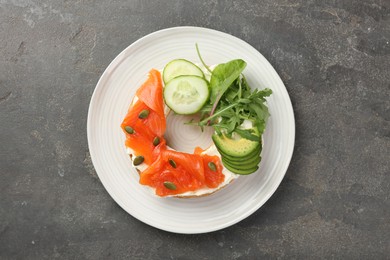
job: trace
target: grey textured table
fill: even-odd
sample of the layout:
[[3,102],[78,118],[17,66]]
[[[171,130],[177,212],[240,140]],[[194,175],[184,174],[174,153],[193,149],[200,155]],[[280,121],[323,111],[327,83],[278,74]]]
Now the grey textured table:
[[[390,165],[390,0],[344,1],[317,0],[219,1],[99,1],[0,0],[0,259],[103,259],[118,258],[141,259],[183,259],[336,258],[386,259],[390,257]],[[292,161],[285,178],[274,196],[258,211],[243,221],[227,229],[203,235],[180,235],[164,232],[143,224],[123,211],[106,192],[95,173],[87,147],[86,122],[89,100],[101,73],[116,55],[135,40],[156,30],[180,25],[192,25],[212,28],[232,34],[250,43],[268,59],[282,77],[292,99],[296,118],[296,145]]]

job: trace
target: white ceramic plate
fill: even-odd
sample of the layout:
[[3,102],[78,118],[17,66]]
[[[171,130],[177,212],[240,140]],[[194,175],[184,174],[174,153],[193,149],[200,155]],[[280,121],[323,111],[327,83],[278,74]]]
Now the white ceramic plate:
[[[143,222],[160,229],[177,233],[203,233],[218,230],[234,224],[247,217],[261,207],[276,190],[283,178],[290,162],[293,151],[295,136],[295,124],[292,105],[285,87],[279,76],[267,60],[255,49],[247,43],[231,35],[210,29],[191,27],[176,27],[155,32],[140,39],[121,52],[111,63],[100,78],[92,97],[89,108],[87,128],[88,134],[88,142],[92,160],[98,175],[105,188],[116,202],[131,215]],[[184,58],[195,62],[199,61],[196,54],[195,43],[199,44],[203,58],[209,64],[223,63],[239,57],[248,63],[244,72],[251,86],[261,88],[267,87],[273,89],[273,95],[267,100],[271,115],[264,136],[264,144],[260,169],[251,175],[241,177],[223,189],[210,196],[190,199],[160,198],[153,196],[148,189],[138,183],[138,174],[132,167],[124,146],[125,138],[120,126],[136,90],[147,77],[148,71],[152,68],[162,69],[167,62],[177,58]]]

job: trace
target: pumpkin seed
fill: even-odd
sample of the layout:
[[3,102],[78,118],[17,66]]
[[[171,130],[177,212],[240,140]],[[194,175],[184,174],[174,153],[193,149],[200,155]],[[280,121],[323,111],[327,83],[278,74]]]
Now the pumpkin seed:
[[167,181],[166,181],[163,183],[166,188],[172,190],[176,190],[177,187],[176,186],[174,183]]
[[129,126],[125,126],[125,131],[130,134],[133,134],[135,132],[133,128]]
[[174,160],[170,159],[169,160],[169,164],[174,168],[178,167],[177,166]]
[[138,117],[141,119],[145,119],[147,116],[148,118],[148,116],[150,112],[150,111],[146,109],[144,110],[143,110],[140,112]]
[[211,170],[215,172],[216,170],[217,172],[217,168],[215,164],[216,163],[210,162],[209,161],[208,166]]
[[160,143],[160,138],[159,137],[155,137],[153,140],[153,145],[156,146]]
[[144,162],[144,156],[137,156],[133,161],[133,165],[135,166],[139,165]]

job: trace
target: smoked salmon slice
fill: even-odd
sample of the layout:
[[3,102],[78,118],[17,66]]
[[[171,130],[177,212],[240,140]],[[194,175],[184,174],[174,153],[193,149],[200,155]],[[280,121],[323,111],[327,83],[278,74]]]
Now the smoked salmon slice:
[[[214,188],[218,187],[220,183],[224,181],[225,177],[222,173],[221,169],[223,169],[223,165],[222,165],[219,157],[217,156],[211,156],[204,154],[202,154],[205,150],[197,146],[194,150],[194,154],[202,155],[205,178],[205,184],[210,188]],[[216,167],[216,171],[212,170],[209,166],[210,162],[214,163],[215,167]]]
[[161,129],[158,130],[161,134],[165,133],[166,125],[166,121],[164,113],[163,90],[161,75],[158,70],[152,69],[149,73],[148,80],[137,90],[136,95],[142,102],[152,110],[158,114],[161,120]]
[[[155,111],[150,109],[143,101],[139,100],[137,100],[137,101],[129,110],[127,115],[122,123],[122,128],[125,126],[130,126],[134,125],[137,121],[142,121],[144,125],[145,126],[151,130],[156,136],[162,137],[165,132],[166,123],[165,122],[165,117],[162,121],[160,116]],[[148,111],[148,115],[145,119],[140,119],[139,116],[142,111]]]
[[[125,145],[133,150],[137,156],[140,155],[144,156],[144,162],[149,165],[156,159],[156,154],[155,147],[153,144],[153,140],[157,137],[160,139],[161,147],[165,146],[165,141],[163,137],[166,127],[166,120],[164,114],[161,75],[157,70],[151,70],[147,81],[138,89],[136,94],[138,99],[135,103],[131,105],[127,114],[121,125],[122,129],[126,134],[127,139]],[[129,126],[135,130],[135,134],[130,134],[125,131],[125,126]],[[147,116],[140,118],[140,113],[147,111]]]
[[158,146],[153,145],[153,141],[156,136],[150,129],[146,127],[140,119],[132,125],[134,131],[133,135],[126,132],[126,140],[125,145],[130,148],[134,151],[136,156],[142,155],[146,164],[150,165],[156,160],[159,155],[161,149],[165,149],[165,141],[162,137]]
[[177,167],[183,167],[184,170],[189,173],[201,182],[204,183],[205,179],[204,173],[203,162],[202,158],[200,155],[184,153],[172,150],[167,150],[162,152],[162,160],[169,162],[169,160],[172,160],[176,166]]
[[[204,173],[205,177],[205,183],[207,187],[211,188],[215,188],[219,186],[225,179],[225,175],[223,174],[222,173],[223,166],[222,166],[220,158],[217,156],[201,155],[203,160]],[[214,163],[215,167],[216,165],[216,169],[215,171],[210,168],[209,165],[210,162]]]
[[[204,184],[199,180],[190,172],[186,169],[189,168],[180,164],[175,167],[172,166],[166,158],[172,158],[172,154],[166,152],[170,150],[164,150],[160,155],[160,156],[153,164],[140,174],[140,183],[151,187],[156,188],[156,195],[163,196],[179,194],[188,191],[193,191],[201,188]],[[175,190],[168,189],[163,183],[168,182],[175,184],[176,188]]]

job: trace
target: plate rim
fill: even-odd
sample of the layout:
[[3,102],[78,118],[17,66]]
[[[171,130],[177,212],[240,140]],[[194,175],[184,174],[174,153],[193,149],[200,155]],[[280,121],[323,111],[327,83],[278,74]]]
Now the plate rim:
[[[88,152],[89,151],[92,163],[101,183],[113,200],[126,212],[134,218],[146,224],[155,228],[169,232],[183,234],[198,234],[214,232],[231,226],[245,219],[261,208],[277,190],[284,178],[290,165],[295,148],[296,130],[295,116],[293,107],[290,96],[284,83],[275,69],[272,65],[262,54],[262,53],[247,42],[229,33],[204,27],[190,26],[175,26],[161,29],[145,35],[133,42],[119,53],[108,65],[101,75],[92,93],[88,109],[87,126]],[[194,231],[187,231],[162,226],[140,218],[129,212],[121,202],[115,199],[116,195],[108,188],[108,184],[103,182],[95,165],[97,165],[97,159],[91,149],[94,145],[92,143],[92,132],[91,125],[92,121],[93,107],[97,101],[97,92],[104,87],[104,80],[111,70],[115,69],[115,66],[119,65],[118,61],[127,53],[129,49],[141,42],[153,37],[158,34],[174,31],[176,30],[191,30],[206,31],[210,33],[231,37],[242,42],[257,52],[268,64],[275,74],[277,79],[284,87],[283,91],[287,94],[287,107],[290,113],[291,127],[292,144],[289,148],[285,161],[287,162],[283,168],[283,173],[275,183],[274,187],[269,193],[256,203],[254,207],[237,217],[231,220],[204,230]]]

